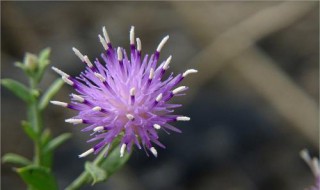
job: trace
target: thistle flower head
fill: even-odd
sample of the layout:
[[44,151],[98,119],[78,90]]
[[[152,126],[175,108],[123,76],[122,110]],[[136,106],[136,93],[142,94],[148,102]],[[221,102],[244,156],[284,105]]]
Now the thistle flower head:
[[157,130],[171,131],[180,132],[180,130],[168,123],[178,121],[189,121],[189,117],[173,114],[173,109],[182,105],[169,103],[173,97],[182,95],[187,90],[187,86],[176,86],[188,75],[198,71],[191,69],[175,76],[172,73],[168,78],[163,79],[165,73],[168,69],[172,58],[170,55],[165,61],[159,61],[160,52],[163,47],[169,38],[169,35],[162,39],[154,54],[142,56],[141,47],[141,40],[134,37],[134,26],[130,31],[130,56],[122,47],[114,48],[111,43],[105,27],[103,27],[103,34],[98,36],[105,51],[101,54],[101,60],[97,59],[91,61],[87,55],[83,55],[79,50],[73,48],[74,52],[87,67],[79,76],[75,78],[54,67],[53,70],[60,74],[65,82],[74,88],[77,94],[71,94],[71,102],[68,103],[56,101],[52,101],[53,104],[69,108],[78,111],[78,115],[65,121],[74,124],[79,124],[83,123],[88,125],[82,131],[92,133],[89,142],[98,141],[93,147],[78,157],[83,157],[89,154],[98,152],[104,147],[109,147],[116,138],[120,138],[120,156],[122,157],[126,151],[131,151],[133,145],[137,146],[139,149],[144,148],[147,154],[151,153],[157,158],[157,151],[154,145],[164,148],[166,147],[157,139],[159,139]]

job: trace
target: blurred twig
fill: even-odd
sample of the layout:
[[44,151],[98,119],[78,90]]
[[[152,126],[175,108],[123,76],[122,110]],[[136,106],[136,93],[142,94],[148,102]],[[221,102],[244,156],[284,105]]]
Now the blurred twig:
[[[270,34],[288,26],[296,21],[307,13],[312,9],[315,8],[316,2],[284,2],[279,5],[265,9],[244,20],[238,24],[230,28],[219,36],[190,62],[190,65],[196,65],[196,67],[202,74],[197,76],[197,79],[192,86],[200,88],[202,84],[214,77],[216,73],[226,66],[228,63],[242,75],[247,78],[249,83],[265,98],[269,101],[279,113],[292,123],[295,128],[300,131],[314,143],[317,144],[318,138],[318,133],[316,133],[318,110],[316,102],[305,93],[282,71],[259,50],[258,51],[254,45],[256,41]],[[180,6],[176,6],[179,11],[187,21],[193,21],[198,15],[200,20],[201,15],[190,14],[190,9]],[[198,29],[194,32],[200,33],[204,30],[212,30],[212,28],[204,27],[197,22],[189,22],[190,29]],[[261,76],[269,77],[272,76],[272,80],[267,80]],[[290,95],[282,93],[279,89],[285,90]],[[190,93],[188,98],[192,98]],[[205,15],[210,17],[210,14]]]
[[296,129],[300,131],[316,145],[318,142],[318,132],[317,128],[318,124],[318,112],[317,103],[311,98],[300,88],[285,74],[282,72],[270,58],[257,48],[251,48],[243,52],[243,53],[231,62],[232,68],[244,77],[248,83],[252,85],[258,93],[270,103],[278,113],[291,122],[292,126],[296,127]]
[[[193,66],[196,65],[197,69],[201,71],[201,75],[197,76],[196,82],[198,85],[193,86],[198,86],[202,84],[213,76],[225,66],[226,66],[226,62],[233,58],[254,44],[258,40],[272,33],[288,26],[303,16],[313,8],[314,8],[314,2],[304,3],[298,3],[286,2],[279,5],[261,11],[230,28],[219,36],[215,38],[213,42],[192,59],[189,64]],[[188,22],[192,16],[193,21],[197,15],[191,14],[189,9],[184,9],[183,6],[176,6],[179,8],[179,12],[183,14],[183,18]],[[203,26],[199,26],[197,22],[188,23],[191,30],[198,29],[194,31],[196,33],[207,34],[200,31],[213,30],[213,28],[204,28]],[[199,15],[200,18],[203,15]],[[209,13],[207,16],[210,17]],[[208,37],[209,39],[213,37]]]

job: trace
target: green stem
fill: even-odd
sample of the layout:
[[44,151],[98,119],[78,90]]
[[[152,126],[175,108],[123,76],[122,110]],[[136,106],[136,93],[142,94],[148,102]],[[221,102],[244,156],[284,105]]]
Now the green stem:
[[88,183],[90,175],[88,172],[84,171],[67,187],[66,188],[65,190],[74,190],[78,189],[85,184]]
[[[41,164],[41,145],[40,138],[42,127],[41,115],[40,111],[38,107],[39,100],[35,97],[33,102],[29,105],[29,111],[28,109],[29,117],[29,121],[31,125],[36,133],[38,137],[34,143],[34,164],[40,166]],[[31,77],[30,82],[30,90],[33,91],[37,90],[37,83],[34,78],[33,80]]]
[[[85,184],[89,182],[90,178],[90,174],[86,171],[83,171],[68,187],[67,186],[65,190],[76,190],[78,189]],[[105,158],[104,156],[105,154],[108,150],[107,146],[103,151],[100,152],[98,156],[97,156],[93,162],[94,165],[99,166],[101,163]],[[110,152],[114,149],[108,151],[110,151]],[[111,146],[114,147],[116,146]]]

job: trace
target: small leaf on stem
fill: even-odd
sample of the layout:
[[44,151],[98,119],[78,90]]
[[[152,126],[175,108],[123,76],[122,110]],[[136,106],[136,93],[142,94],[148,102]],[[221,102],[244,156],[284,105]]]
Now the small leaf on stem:
[[43,132],[40,138],[40,139],[41,144],[43,147],[47,145],[51,139],[52,138],[50,129],[46,128]]
[[91,162],[86,162],[85,165],[85,169],[91,176],[93,180],[92,183],[92,185],[97,184],[95,183],[103,181],[107,179],[107,175],[106,171],[105,171],[101,168],[98,166],[97,166]]
[[17,81],[10,79],[2,79],[1,82],[1,84],[9,90],[19,98],[26,102],[27,103],[31,104],[34,100],[33,96],[32,95],[28,89],[25,85]]
[[40,66],[42,62],[49,59],[50,54],[51,52],[51,48],[48,47],[44,49],[40,52],[38,58],[39,56],[39,60]]
[[16,169],[16,171],[25,182],[34,189],[39,190],[45,189],[48,190],[57,190],[58,188],[54,177],[50,171],[50,169],[45,167],[30,165],[25,167]]
[[63,86],[64,82],[63,80],[59,78],[60,79],[55,80],[45,93],[43,95],[41,98],[39,105],[39,109],[42,110],[44,110],[48,104],[49,102],[53,97],[60,89]]
[[23,63],[19,62],[15,62],[15,64],[14,65],[19,68],[26,72],[27,71],[26,67]]
[[39,66],[37,73],[36,72],[36,77],[37,81],[40,81],[41,80],[44,73],[47,67],[50,63],[49,57],[50,55],[51,50],[50,48],[46,48],[44,49],[39,53],[38,60],[38,68]]
[[71,133],[64,133],[54,138],[50,141],[48,142],[46,146],[45,146],[43,151],[45,152],[52,151],[62,144],[72,136]]
[[115,172],[122,168],[122,167],[129,159],[131,155],[131,151],[130,153],[123,154],[125,155],[122,157],[120,157],[120,148],[118,145],[117,147],[113,149],[105,159],[101,162],[100,167],[104,169],[107,173],[108,176],[110,176]]
[[25,121],[22,121],[21,124],[24,131],[28,136],[31,140],[35,141],[37,139],[37,135],[33,128],[32,127],[29,122]]
[[31,164],[32,164],[32,162],[26,158],[20,155],[12,153],[9,153],[5,154],[2,158],[2,162],[5,163],[9,163],[16,164],[24,166]]

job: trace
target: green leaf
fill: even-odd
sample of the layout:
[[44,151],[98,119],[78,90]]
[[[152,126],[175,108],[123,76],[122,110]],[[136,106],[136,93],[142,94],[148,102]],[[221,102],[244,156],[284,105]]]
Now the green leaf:
[[40,140],[42,146],[44,147],[48,144],[51,139],[51,132],[49,128],[46,128],[42,133]]
[[72,136],[71,133],[65,133],[63,134],[62,134],[56,137],[50,141],[48,143],[44,148],[44,152],[52,151],[62,144]]
[[34,101],[34,99],[27,87],[23,84],[17,81],[10,79],[2,79],[1,82],[2,85],[8,89],[13,93],[19,98],[28,103],[30,103]]
[[40,52],[38,57],[40,65],[43,61],[44,61],[48,60],[51,52],[51,48],[48,47],[44,49]]
[[22,121],[21,124],[24,131],[28,136],[28,137],[34,141],[37,139],[37,135],[33,128],[32,127],[29,122],[25,121]]
[[49,128],[46,128],[42,133],[40,139],[41,147],[41,159],[40,161],[42,165],[47,167],[51,167],[52,163],[52,158],[53,152],[51,151],[45,151],[45,148],[51,140],[52,138],[51,132]]
[[21,62],[15,62],[15,66],[19,68],[24,71],[24,73],[28,76],[32,78],[33,77],[33,73],[31,72],[30,71],[27,67],[26,64],[25,64]]
[[45,71],[45,70],[50,63],[49,57],[50,55],[51,50],[50,48],[46,48],[44,49],[39,53],[38,60],[39,68],[37,74],[37,76],[36,77],[38,82],[40,81]]
[[44,110],[48,104],[49,102],[55,94],[59,91],[62,86],[63,86],[64,82],[63,80],[59,78],[60,79],[55,80],[52,84],[44,94],[41,98],[39,105],[39,109],[42,110]]
[[92,185],[96,184],[95,183],[103,181],[107,179],[107,175],[106,171],[103,171],[105,170],[95,165],[91,162],[86,162],[85,165],[85,169],[91,176],[93,180]]
[[33,189],[36,190],[57,190],[58,188],[56,181],[49,168],[42,167],[40,166],[30,165],[25,167],[16,169],[16,171],[25,182],[26,183]]
[[51,151],[43,152],[42,150],[41,154],[42,154],[41,158],[41,162],[40,160],[42,166],[44,166],[50,168],[52,167],[53,159],[53,152]]
[[23,63],[19,62],[15,62],[15,66],[23,70],[24,71],[26,71],[26,67]]
[[[71,137],[71,134],[69,133],[65,133],[51,140],[51,135],[48,133],[43,133],[42,138],[43,136],[42,145],[43,147],[41,152],[42,156],[41,162],[44,166],[51,167],[52,163],[52,158],[54,149],[55,149],[64,142]],[[45,137],[46,136],[48,137]]]
[[109,154],[102,162],[100,165],[101,169],[102,168],[106,171],[108,176],[110,176],[115,172],[122,168],[122,167],[129,159],[131,155],[131,153],[127,153],[122,157],[120,157],[120,147],[118,146],[112,150]]
[[17,154],[12,153],[8,153],[6,154],[2,157],[2,162],[5,163],[9,163],[16,164],[24,166],[25,166],[33,163],[26,158]]

